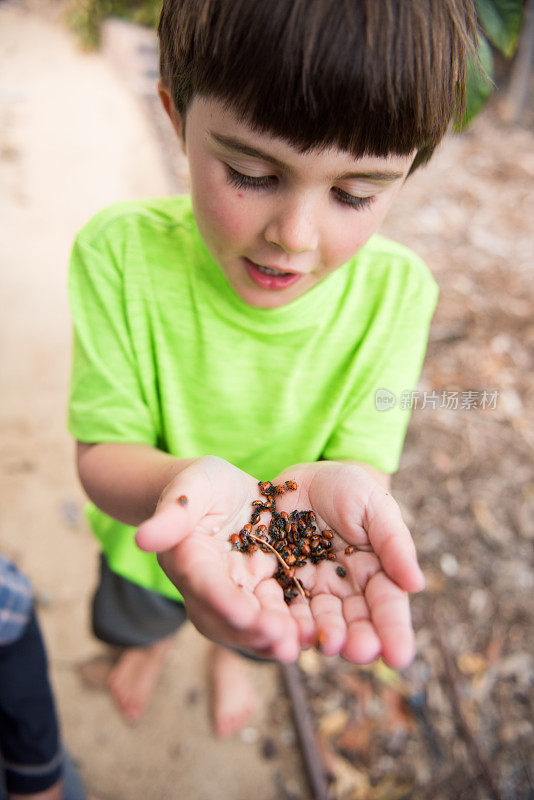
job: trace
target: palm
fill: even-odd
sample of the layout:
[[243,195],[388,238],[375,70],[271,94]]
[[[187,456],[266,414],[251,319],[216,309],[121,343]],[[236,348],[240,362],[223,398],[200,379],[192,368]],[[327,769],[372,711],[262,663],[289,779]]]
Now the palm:
[[[327,527],[335,531],[333,542],[337,560],[305,565],[296,571],[296,578],[310,591],[309,601],[298,597],[286,606],[282,590],[274,578],[276,556],[258,550],[251,555],[231,549],[228,538],[250,520],[253,500],[259,499],[257,480],[220,459],[203,458],[182,473],[170,487],[157,514],[140,528],[137,539],[140,546],[159,552],[160,565],[184,596],[189,616],[200,631],[212,639],[262,655],[283,660],[295,660],[300,649],[318,641],[325,654],[339,654],[356,663],[368,663],[381,654],[390,665],[401,666],[410,659],[414,645],[406,593],[397,585],[410,590],[410,573],[415,558],[411,541],[392,500],[384,503],[384,491],[361,468],[325,463],[294,467],[274,482],[295,479],[299,489],[277,498],[277,510],[314,510],[320,531]],[[188,495],[185,507],[175,502],[179,492]],[[350,555],[344,554],[348,543],[360,549]],[[347,574],[342,578],[335,570],[341,566]],[[269,523],[265,511],[260,522]]]
[[[404,666],[413,654],[413,637],[406,589],[420,589],[413,545],[393,499],[366,473],[356,466],[322,462],[294,467],[278,478],[276,483],[290,477],[298,483],[298,493],[283,496],[278,504],[280,510],[292,508],[311,509],[316,513],[318,530],[329,528],[334,531],[333,546],[337,561],[323,560],[314,566],[310,562],[296,571],[296,577],[311,594],[309,603],[299,598],[291,602],[291,612],[299,627],[301,643],[305,646],[315,640],[318,631],[322,651],[330,655],[340,653],[354,663],[368,663],[381,654],[391,666]],[[345,554],[348,545],[355,547],[354,552]]]
[[[220,459],[201,459],[181,475],[176,488],[167,492],[158,513],[140,528],[136,539],[142,548],[160,552],[158,559],[165,572],[183,595],[190,618],[202,633],[215,640],[269,657],[290,661],[296,658],[300,649],[297,625],[284,602],[278,585],[273,578],[276,562],[275,556],[258,550],[252,556],[233,550],[228,538],[250,520],[253,500],[258,500],[258,483],[254,478]],[[184,507],[175,501],[179,493],[187,495],[188,501]]]

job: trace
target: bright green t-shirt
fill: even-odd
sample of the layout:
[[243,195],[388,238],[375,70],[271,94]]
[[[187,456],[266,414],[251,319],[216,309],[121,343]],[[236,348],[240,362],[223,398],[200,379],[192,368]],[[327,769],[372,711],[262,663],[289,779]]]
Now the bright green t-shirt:
[[[124,442],[149,444],[179,457],[218,455],[261,480],[271,479],[292,463],[355,458],[386,472],[396,471],[410,414],[399,405],[400,393],[414,389],[425,353],[429,325],[437,297],[437,286],[423,262],[405,247],[375,235],[354,258],[296,300],[274,310],[251,307],[238,297],[207,251],[198,232],[187,196],[118,204],[97,214],[79,233],[73,249],[70,274],[70,297],[75,330],[69,421],[69,432],[81,442]],[[134,543],[134,530],[90,506],[89,519],[112,569],[132,581],[176,599],[179,595],[157,564],[155,556],[141,552]],[[375,400],[377,390],[385,390],[398,398],[395,407],[380,411]]]

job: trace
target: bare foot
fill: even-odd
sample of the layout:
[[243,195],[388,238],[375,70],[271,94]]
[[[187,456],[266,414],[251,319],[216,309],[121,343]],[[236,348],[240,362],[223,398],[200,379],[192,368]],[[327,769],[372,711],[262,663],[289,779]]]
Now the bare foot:
[[95,656],[88,660],[78,663],[76,668],[85,685],[92,689],[107,690],[109,677],[118,659],[120,654],[117,650],[116,654],[112,652]]
[[216,734],[223,738],[227,737],[241,730],[246,724],[257,709],[257,697],[251,682],[246,661],[242,656],[222,646],[214,645],[210,655],[210,667],[213,693],[212,702],[213,721]]
[[172,637],[154,643],[147,647],[125,649],[108,675],[107,685],[114,700],[125,719],[130,722],[136,722],[142,717],[148,705],[162,670],[166,654],[172,645]]

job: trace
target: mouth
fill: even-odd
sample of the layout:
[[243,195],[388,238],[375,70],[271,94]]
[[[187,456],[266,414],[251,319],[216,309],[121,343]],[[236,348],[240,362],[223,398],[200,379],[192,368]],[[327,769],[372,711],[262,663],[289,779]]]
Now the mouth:
[[250,279],[258,286],[265,289],[276,290],[285,288],[293,284],[304,276],[300,273],[290,272],[284,271],[274,267],[269,267],[255,263],[249,259],[244,258],[247,273]]
[[254,266],[261,272],[264,274],[269,275],[279,276],[284,275],[294,274],[296,273],[285,272],[277,268],[271,268],[263,265],[255,264]]

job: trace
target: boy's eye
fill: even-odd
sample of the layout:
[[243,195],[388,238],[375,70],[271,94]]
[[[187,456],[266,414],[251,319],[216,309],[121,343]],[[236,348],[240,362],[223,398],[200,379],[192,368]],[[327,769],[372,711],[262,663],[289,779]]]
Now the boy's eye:
[[333,187],[332,191],[335,195],[338,201],[353,208],[360,210],[369,207],[374,202],[375,198],[374,196],[359,197],[350,194],[337,187]]
[[[276,184],[277,180],[276,176],[267,175],[263,176],[250,176],[242,173],[225,163],[228,182],[235,187],[239,189],[264,189],[271,188]],[[376,198],[373,196],[360,197],[349,194],[338,187],[333,187],[332,191],[339,202],[352,208],[359,210],[369,207]]]
[[234,169],[230,165],[225,164],[229,183],[239,189],[244,188],[260,189],[272,187],[276,180],[276,176],[249,176],[241,173]]

